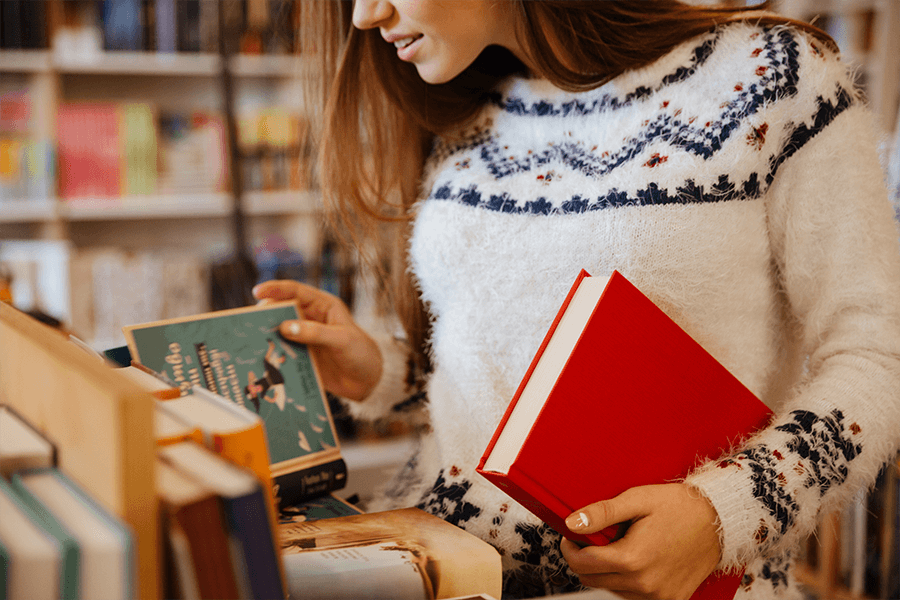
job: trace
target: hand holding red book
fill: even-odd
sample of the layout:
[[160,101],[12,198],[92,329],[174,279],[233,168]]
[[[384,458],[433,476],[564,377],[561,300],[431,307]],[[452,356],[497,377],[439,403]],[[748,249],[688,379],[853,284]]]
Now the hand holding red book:
[[[570,530],[564,521],[571,513],[598,501],[608,501],[633,488],[680,481],[703,459],[720,457],[746,436],[767,424],[772,411],[661,309],[617,271],[606,279],[594,279],[583,270],[576,280],[527,371],[476,470],[572,542],[605,546],[617,537],[613,518],[606,528],[585,533]],[[692,599],[723,600],[734,596],[742,575],[711,575],[695,592]]]

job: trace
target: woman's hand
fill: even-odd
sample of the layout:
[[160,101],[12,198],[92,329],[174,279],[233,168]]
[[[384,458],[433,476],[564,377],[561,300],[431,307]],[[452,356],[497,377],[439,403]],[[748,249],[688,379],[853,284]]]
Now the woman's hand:
[[584,585],[608,589],[628,598],[688,599],[715,568],[721,557],[716,510],[699,492],[685,484],[665,484],[632,488],[610,500],[592,504],[570,515],[566,522],[571,531],[581,534],[594,533],[613,525],[628,521],[632,522],[624,537],[608,545],[582,547],[564,538],[561,543],[561,550],[569,565]]
[[322,383],[326,390],[341,397],[361,401],[370,393],[381,378],[383,363],[382,355],[375,341],[357,325],[348,307],[337,297],[314,287],[294,281],[276,280],[262,283],[254,287],[253,296],[262,303],[284,300],[295,300],[302,311],[302,319],[283,322],[278,330],[286,339],[305,344],[315,357]]

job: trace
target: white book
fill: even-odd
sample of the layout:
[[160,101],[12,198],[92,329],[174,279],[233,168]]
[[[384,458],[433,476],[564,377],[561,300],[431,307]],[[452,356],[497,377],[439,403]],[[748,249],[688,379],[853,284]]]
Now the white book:
[[76,542],[79,550],[78,594],[80,598],[99,600],[129,599],[134,597],[136,582],[135,550],[131,531],[122,521],[107,511],[57,469],[46,469],[14,475],[12,483],[21,494],[28,494],[39,503],[60,523]]
[[0,475],[8,477],[14,472],[29,469],[48,467],[54,465],[54,450],[53,445],[7,406],[0,405]]
[[0,479],[0,554],[6,561],[5,580],[0,579],[0,596],[10,600],[57,600],[63,596],[60,586],[62,565],[61,548],[57,539],[42,527],[39,520],[21,500],[10,486]]

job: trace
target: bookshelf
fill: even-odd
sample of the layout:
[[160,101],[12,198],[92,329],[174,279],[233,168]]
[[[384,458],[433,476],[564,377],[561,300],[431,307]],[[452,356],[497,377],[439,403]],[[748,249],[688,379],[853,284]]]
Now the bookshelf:
[[[896,542],[900,538],[896,484],[899,462],[887,466],[874,489],[856,499],[842,511],[823,516],[815,534],[810,537],[799,558],[797,575],[814,600],[869,600],[895,598],[900,594],[900,584],[897,580],[900,557]],[[840,47],[842,59],[855,69],[858,82],[877,120],[876,125],[884,139],[900,141],[900,38],[900,3],[895,0],[775,0],[774,9],[780,14],[815,24],[831,35]],[[899,157],[900,147],[892,148],[889,143],[882,149],[886,163]]]
[[[222,118],[223,139],[217,148],[225,167],[216,189],[192,189],[189,175],[181,177],[173,189],[163,189],[160,165],[157,189],[140,193],[100,194],[80,193],[74,199],[62,189],[64,174],[49,167],[43,190],[22,192],[3,186],[4,166],[0,163],[0,242],[29,240],[68,245],[74,262],[102,248],[120,250],[129,257],[177,250],[195,257],[207,270],[240,254],[240,246],[251,246],[250,253],[275,241],[305,259],[308,272],[319,272],[314,267],[321,250],[323,217],[316,192],[304,177],[283,175],[274,178],[265,161],[280,160],[286,144],[283,123],[288,119],[303,120],[303,87],[313,75],[309,58],[292,53],[288,41],[296,24],[292,11],[297,0],[201,0],[217,7],[226,36],[222,43],[236,47],[223,54],[213,41],[190,51],[165,52],[152,50],[159,37],[149,16],[158,0],[136,0],[143,10],[143,50],[104,50],[102,4],[93,0],[34,0],[46,10],[48,32],[42,47],[8,48],[0,41],[0,99],[23,90],[28,97],[31,115],[24,138],[47,147],[47,161],[54,163],[59,136],[58,109],[70,103],[134,103],[151,107],[157,119],[164,113],[187,115],[206,113]],[[71,321],[75,316],[91,313],[92,291],[84,287],[73,290],[63,314],[56,314],[80,336],[100,350],[123,342],[115,333],[94,331],[89,320]],[[102,45],[72,41],[71,31],[62,42],[54,33],[71,29],[72,14],[91,8],[95,20],[78,24],[83,28],[98,27]],[[222,83],[226,70],[233,82],[231,108],[237,122],[241,157],[230,165],[225,95]],[[297,174],[309,158],[301,136],[299,148],[291,147],[286,168]],[[212,291],[198,287],[193,310],[206,310]],[[243,130],[256,127],[275,137],[275,151],[255,132],[248,137]],[[236,194],[228,173],[239,169],[244,179],[242,193]],[[244,177],[244,169],[250,161],[263,175]],[[0,119],[0,142],[23,133],[5,131]],[[67,278],[86,273],[84,265],[73,264]],[[237,13],[239,30],[227,29]],[[271,118],[281,119],[274,126],[262,122]],[[46,309],[45,302],[24,309]],[[262,47],[252,47],[255,38],[262,39]],[[270,47],[280,35],[279,49]],[[146,315],[151,319],[178,315]],[[236,235],[237,219],[244,234]],[[196,0],[178,0],[179,7]],[[197,286],[208,286],[209,279],[197,282]],[[253,40],[244,40],[252,28]],[[157,131],[158,153],[162,143]]]
[[798,578],[807,589],[811,598],[817,600],[885,600],[900,597],[900,572],[897,568],[900,552],[900,508],[898,504],[898,474],[900,470],[900,459],[886,466],[873,489],[862,492],[842,510],[825,516],[802,550],[797,571]]
[[900,37],[896,33],[900,28],[900,4],[894,0],[776,0],[774,7],[776,11],[786,16],[815,24],[831,35],[839,45],[843,60],[857,69],[859,83],[866,92],[867,100],[878,118],[880,126],[885,134],[893,133],[897,126],[897,116],[900,105]]
[[152,396],[92,356],[68,342],[64,336],[0,302],[0,402],[10,405],[56,445],[60,467],[107,509],[122,518],[131,528],[135,536],[137,559],[137,587],[140,598],[160,598],[160,546],[155,495],[154,461],[156,444],[152,427]]

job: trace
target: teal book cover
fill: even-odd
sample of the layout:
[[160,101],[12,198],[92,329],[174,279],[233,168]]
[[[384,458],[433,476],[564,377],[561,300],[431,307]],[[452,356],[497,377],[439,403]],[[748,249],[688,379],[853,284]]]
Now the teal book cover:
[[[298,309],[292,301],[214,312],[122,328],[133,359],[144,366],[165,376],[179,385],[183,395],[191,393],[191,386],[203,387],[259,415],[264,423],[274,475],[279,472],[278,465],[307,455],[334,454],[339,446],[327,400],[322,390],[312,358],[305,346],[288,341],[278,333],[280,322],[299,318]],[[308,482],[298,482],[290,487],[304,484],[309,487]],[[315,479],[328,479],[319,473]]]

